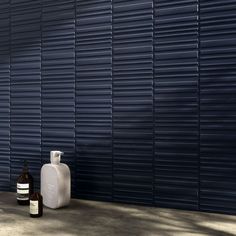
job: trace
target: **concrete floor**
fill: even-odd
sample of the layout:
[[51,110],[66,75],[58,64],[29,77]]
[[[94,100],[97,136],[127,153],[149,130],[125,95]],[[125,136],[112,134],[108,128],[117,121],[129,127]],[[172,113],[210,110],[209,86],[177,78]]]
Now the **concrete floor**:
[[9,193],[0,193],[0,236],[49,236],[53,235],[58,236],[160,236],[187,236],[196,235],[219,236],[229,236],[236,235],[236,216],[232,216],[219,214],[212,214],[196,212],[158,208],[146,207],[130,205],[109,203],[91,201],[77,200],[72,200],[70,207],[57,210],[44,209],[44,216],[41,218],[33,219],[28,216],[28,207],[18,206],[15,201],[15,194]]

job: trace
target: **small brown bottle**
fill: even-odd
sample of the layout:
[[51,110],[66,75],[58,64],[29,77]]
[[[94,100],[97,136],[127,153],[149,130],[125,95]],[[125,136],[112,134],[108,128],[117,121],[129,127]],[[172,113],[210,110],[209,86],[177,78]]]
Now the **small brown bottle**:
[[30,198],[30,216],[34,218],[41,217],[43,214],[43,202],[41,194],[38,192],[36,192],[32,194]]
[[29,205],[29,200],[30,196],[33,192],[33,178],[30,174],[28,168],[28,166],[27,161],[24,161],[24,168],[23,166],[22,174],[18,177],[17,182],[17,201],[19,205]]

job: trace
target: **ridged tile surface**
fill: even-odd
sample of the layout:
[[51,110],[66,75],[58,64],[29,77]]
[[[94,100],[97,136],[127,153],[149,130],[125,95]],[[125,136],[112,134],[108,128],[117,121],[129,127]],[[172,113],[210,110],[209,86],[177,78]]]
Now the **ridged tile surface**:
[[200,62],[200,104],[201,138],[200,145],[201,159],[200,171],[201,179],[200,183],[201,187],[200,192],[200,209],[205,210],[232,213],[236,213],[236,152],[236,71],[236,1],[219,1],[200,0],[200,35],[201,39]]
[[4,0],[6,1],[1,1],[0,8],[0,190],[9,190],[10,182],[10,33],[9,29],[10,19],[10,9],[9,0]]
[[77,0],[76,14],[77,18],[76,27],[76,139],[77,167],[78,171],[76,176],[77,178],[78,196],[95,199],[112,200],[112,88],[112,9],[111,0],[104,0],[100,1],[88,0],[87,1]]
[[64,152],[62,159],[63,162],[69,165],[72,173],[72,189],[75,190],[74,181],[75,149],[75,15],[74,11],[75,3],[71,0],[60,0],[56,1],[52,0],[43,0],[42,3],[42,155],[43,163],[50,161],[50,150],[60,150]]
[[153,5],[151,0],[143,1],[137,0],[133,1],[113,0],[113,195],[115,201],[152,204],[153,200],[153,36]]
[[236,7],[234,0],[145,0],[11,0],[2,0],[0,7],[0,190],[15,190],[16,179],[21,171],[24,159],[27,159],[38,190],[41,165],[49,162],[49,152],[56,149],[66,152],[61,160],[70,166],[72,175],[72,195],[82,198],[132,203],[217,212],[236,213],[236,188],[235,103]]
[[177,0],[171,1],[165,0],[155,1],[155,108],[155,196],[156,204],[160,206],[175,207],[194,209],[198,209],[198,165],[199,161],[198,144],[199,135],[198,126],[198,0]]
[[41,4],[39,0],[32,1],[26,0],[11,0],[11,69],[10,73],[11,77],[11,84],[10,88],[11,92],[11,129],[10,127],[11,135],[11,185],[13,189],[15,189],[16,179],[21,172],[23,163],[23,160],[28,160],[29,166],[33,175],[35,175],[35,181],[37,186],[39,182],[39,177],[38,173],[41,166],[41,30],[40,26],[41,16]]

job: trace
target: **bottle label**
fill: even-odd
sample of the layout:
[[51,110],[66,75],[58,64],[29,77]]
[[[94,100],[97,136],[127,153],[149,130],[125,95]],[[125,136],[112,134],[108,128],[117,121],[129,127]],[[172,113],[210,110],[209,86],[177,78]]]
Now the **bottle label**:
[[39,206],[38,201],[36,201],[30,200],[30,214],[35,215],[39,214]]
[[20,194],[29,194],[29,190],[27,189],[17,189],[17,193]]
[[29,190],[29,183],[22,183],[24,184],[20,183],[17,183],[17,188],[23,189],[27,189],[28,188]]
[[17,184],[17,200],[29,200],[29,183],[24,184],[18,183]]

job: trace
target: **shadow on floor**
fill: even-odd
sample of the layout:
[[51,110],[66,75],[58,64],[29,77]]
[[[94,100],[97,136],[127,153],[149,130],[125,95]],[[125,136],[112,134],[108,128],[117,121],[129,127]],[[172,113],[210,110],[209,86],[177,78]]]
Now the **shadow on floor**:
[[44,209],[44,217],[37,219],[31,219],[28,215],[28,207],[22,207],[17,205],[15,201],[15,195],[11,193],[0,193],[0,236],[6,236],[10,235],[19,236],[23,235],[32,236],[42,235],[47,236],[51,235],[64,236],[75,236],[79,235],[84,236],[134,236],[183,236],[196,235],[219,236],[231,236],[236,235],[236,216],[223,215],[177,210],[118,204],[79,200],[72,200],[70,207],[57,210]]

